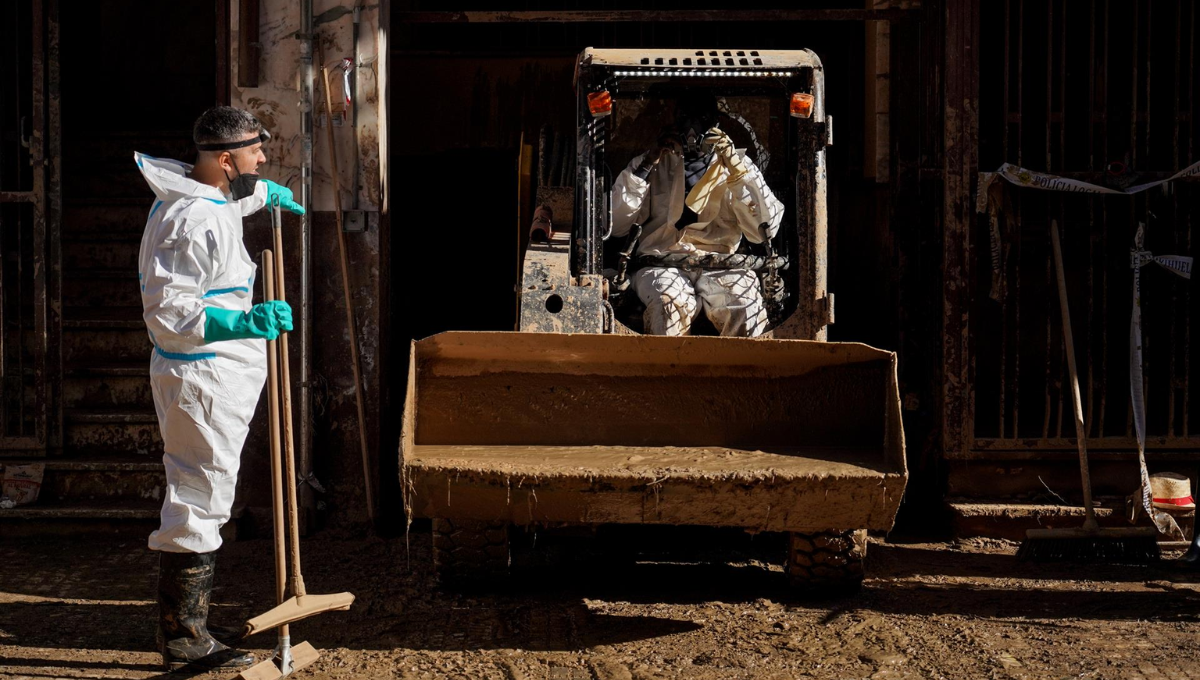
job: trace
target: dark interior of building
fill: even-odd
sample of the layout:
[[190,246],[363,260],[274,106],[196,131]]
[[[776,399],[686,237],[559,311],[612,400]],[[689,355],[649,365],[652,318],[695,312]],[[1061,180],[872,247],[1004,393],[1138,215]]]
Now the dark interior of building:
[[[878,313],[887,300],[886,248],[875,231],[876,186],[863,177],[863,25],[852,22],[765,25],[760,23],[729,24],[699,21],[673,24],[615,23],[610,24],[496,25],[441,24],[393,27],[394,129],[399,132],[390,164],[397,187],[421,187],[417,214],[396,217],[397,238],[393,242],[393,267],[423,253],[442,252],[449,272],[434,284],[422,268],[397,269],[395,299],[406,301],[400,324],[411,324],[407,332],[397,329],[393,351],[400,351],[408,340],[445,330],[510,330],[516,322],[512,292],[519,266],[516,238],[516,167],[519,143],[536,141],[543,124],[574,137],[575,101],[572,79],[575,60],[584,47],[812,49],[824,60],[828,109],[837,122],[837,137],[828,154],[830,210],[830,287],[837,295],[837,323],[830,328],[830,339],[866,341],[885,348],[894,346],[894,325]],[[656,3],[652,9],[688,9],[674,3]],[[404,189],[396,192],[397,206],[405,206]],[[406,2],[412,10],[437,9]],[[618,173],[627,159],[613,160]]]

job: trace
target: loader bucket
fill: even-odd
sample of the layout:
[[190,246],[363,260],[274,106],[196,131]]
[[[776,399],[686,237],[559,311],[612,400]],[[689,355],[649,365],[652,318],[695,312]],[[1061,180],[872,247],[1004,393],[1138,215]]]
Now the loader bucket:
[[401,477],[409,516],[477,520],[516,524],[603,523],[731,526],[773,531],[890,530],[907,478],[894,354],[859,344],[731,338],[452,332],[413,342],[403,423]]

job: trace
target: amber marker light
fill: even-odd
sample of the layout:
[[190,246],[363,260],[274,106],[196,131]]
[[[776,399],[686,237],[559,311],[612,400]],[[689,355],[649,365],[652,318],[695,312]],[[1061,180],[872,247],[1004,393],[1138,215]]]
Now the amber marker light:
[[790,113],[792,117],[803,118],[811,118],[815,99],[812,94],[802,93],[793,93],[791,97],[790,106]]
[[611,114],[613,102],[610,94],[606,89],[601,91],[589,93],[587,96],[589,110],[594,117],[603,117]]

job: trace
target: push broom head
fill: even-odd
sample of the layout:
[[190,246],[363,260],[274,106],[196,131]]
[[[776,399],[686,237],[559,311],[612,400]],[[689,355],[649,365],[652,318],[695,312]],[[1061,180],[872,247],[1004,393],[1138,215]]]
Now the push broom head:
[[290,648],[291,666],[286,673],[280,668],[281,660],[278,655],[264,660],[237,675],[239,680],[279,680],[313,664],[320,658],[319,652],[306,641]]
[[308,594],[290,598],[274,608],[246,622],[244,635],[248,636],[294,622],[323,612],[348,610],[356,598],[352,593],[344,592],[335,594]]
[[1156,562],[1160,559],[1157,530],[1152,527],[1129,527],[1125,528],[1098,528],[1030,529],[1017,554],[1018,559],[1037,562],[1098,562],[1122,564],[1146,564]]

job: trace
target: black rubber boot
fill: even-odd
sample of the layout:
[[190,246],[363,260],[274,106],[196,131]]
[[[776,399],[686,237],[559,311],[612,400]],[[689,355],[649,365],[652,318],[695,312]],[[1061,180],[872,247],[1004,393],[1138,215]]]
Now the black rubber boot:
[[1178,562],[1180,566],[1187,568],[1200,570],[1200,531],[1196,531],[1192,543],[1187,551]]
[[[225,626],[206,621],[206,626],[210,635],[218,641],[228,646],[235,646],[245,638],[245,629],[244,625],[234,626]],[[216,552],[211,553],[215,569],[215,560]]]
[[159,623],[159,648],[165,667],[172,670],[191,665],[204,668],[241,668],[250,666],[254,660],[253,656],[231,649],[214,638],[206,626],[215,568],[215,553],[177,553],[161,552],[160,556],[159,597],[160,616]]
[[[235,647],[245,639],[245,627],[225,626],[217,624],[208,623],[206,626],[210,635],[219,642],[230,647]],[[162,633],[160,629],[158,636],[158,644],[161,648],[162,642]]]
[[210,634],[216,640],[228,646],[235,646],[243,640],[245,631],[244,626],[226,626],[209,623],[207,627]]

